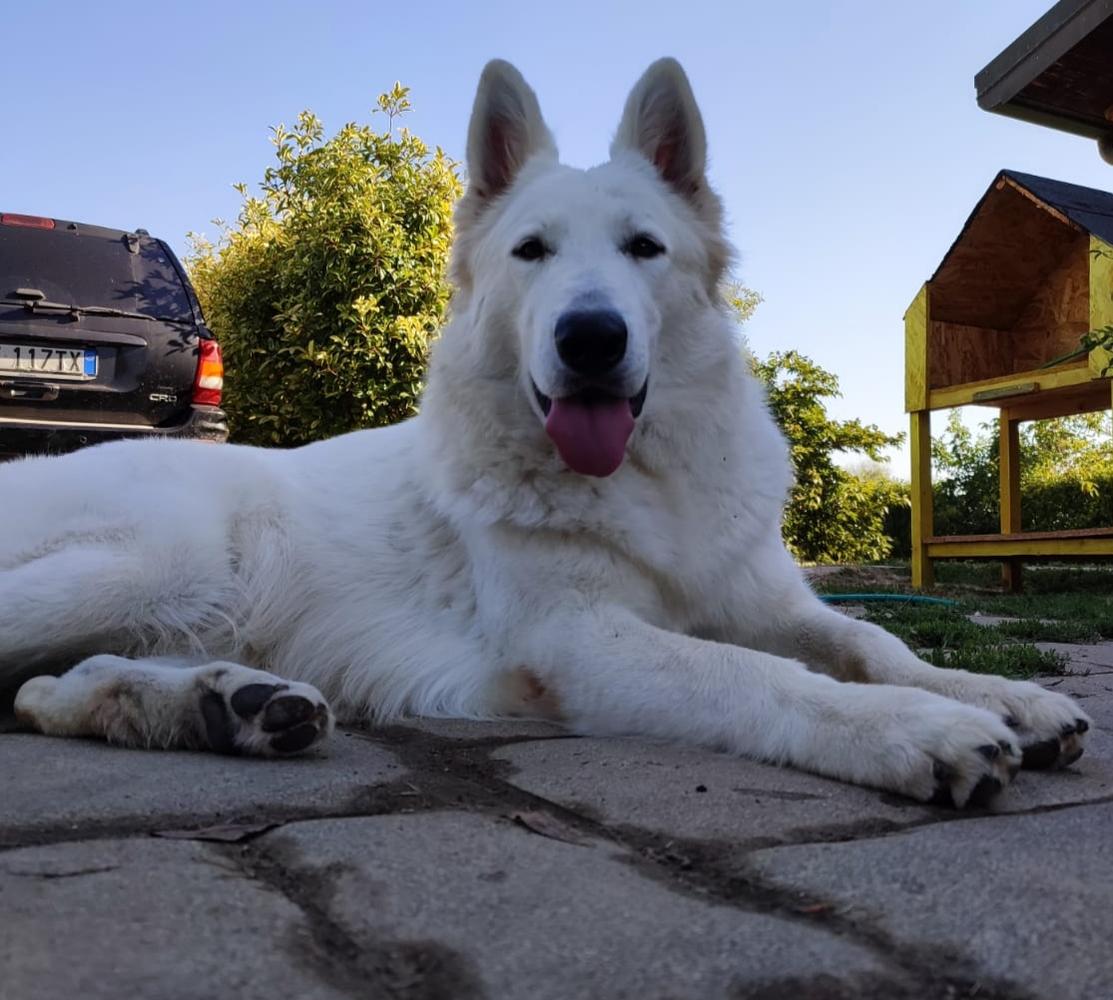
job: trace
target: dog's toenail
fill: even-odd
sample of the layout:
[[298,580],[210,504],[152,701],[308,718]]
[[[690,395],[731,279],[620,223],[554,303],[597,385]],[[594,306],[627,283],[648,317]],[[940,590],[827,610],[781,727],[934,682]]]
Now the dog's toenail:
[[1016,746],[1007,741],[1001,740],[1003,741],[998,741],[998,745],[1003,752],[1008,756],[1016,757],[1020,756],[1020,752]]

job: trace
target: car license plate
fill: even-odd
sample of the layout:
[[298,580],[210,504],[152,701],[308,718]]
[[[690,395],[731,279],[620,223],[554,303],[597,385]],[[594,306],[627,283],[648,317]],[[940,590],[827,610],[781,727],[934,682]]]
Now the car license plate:
[[97,358],[95,350],[51,347],[40,345],[13,345],[0,343],[0,376],[12,374],[83,380],[95,379],[97,372]]

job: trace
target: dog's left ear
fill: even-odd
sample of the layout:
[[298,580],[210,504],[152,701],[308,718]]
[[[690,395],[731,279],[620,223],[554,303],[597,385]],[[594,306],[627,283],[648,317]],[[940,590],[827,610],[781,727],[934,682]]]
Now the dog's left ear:
[[703,122],[686,74],[676,59],[662,58],[651,65],[636,84],[627,99],[623,115],[610,150],[612,157],[625,150],[638,151],[655,166],[663,179],[679,193],[690,198],[698,194],[705,185],[706,137]]

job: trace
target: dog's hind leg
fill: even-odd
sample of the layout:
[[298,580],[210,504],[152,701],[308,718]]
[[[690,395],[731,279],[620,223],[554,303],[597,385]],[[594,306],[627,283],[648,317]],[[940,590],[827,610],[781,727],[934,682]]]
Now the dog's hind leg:
[[88,659],[60,677],[38,675],[22,685],[15,699],[16,719],[22,725],[47,735],[100,738],[131,747],[199,749],[264,756],[283,756],[302,752],[322,742],[333,729],[333,717],[323,697],[310,685],[284,681],[274,675],[226,661],[192,665],[169,659],[133,660],[113,655],[98,655]]
[[224,556],[190,546],[187,540],[143,541],[122,530],[110,535],[76,534],[64,536],[0,567],[0,689],[36,673],[62,670],[83,657],[97,652],[140,653],[231,652],[234,644],[233,610],[236,604],[236,581]]

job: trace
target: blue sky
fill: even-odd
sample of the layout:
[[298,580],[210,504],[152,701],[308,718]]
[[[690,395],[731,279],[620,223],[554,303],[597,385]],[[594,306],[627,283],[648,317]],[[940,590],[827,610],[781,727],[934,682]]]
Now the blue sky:
[[[410,128],[459,158],[475,82],[484,61],[497,55],[515,62],[534,86],[566,161],[581,166],[603,159],[626,92],[651,59],[671,53],[685,64],[707,121],[713,182],[724,197],[742,279],[766,296],[747,333],[756,352],[796,347],[839,375],[845,394],[832,411],[903,431],[903,310],[937,263],[997,170],[1004,166],[1098,187],[1113,188],[1113,169],[1100,161],[1093,142],[986,114],[975,106],[973,75],[1051,5],[1051,0],[767,2],[483,2],[460,3],[246,2],[198,0],[190,4],[48,2],[8,5],[0,80],[10,121],[0,164],[0,208],[122,227],[145,226],[184,253],[186,231],[214,232],[213,217],[234,218],[238,203],[232,182],[256,183],[271,158],[267,127],[311,107],[331,130],[348,120],[365,120],[377,94],[398,80],[412,87]],[[894,472],[907,475],[906,449],[894,456]]]

